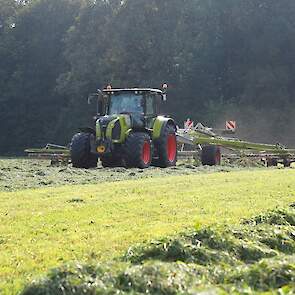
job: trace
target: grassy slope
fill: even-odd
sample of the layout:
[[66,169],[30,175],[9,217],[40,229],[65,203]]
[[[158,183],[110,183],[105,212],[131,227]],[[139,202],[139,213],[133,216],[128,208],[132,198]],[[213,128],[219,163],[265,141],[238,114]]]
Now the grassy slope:
[[90,261],[95,260],[105,260],[123,253],[129,246],[142,241],[176,233],[192,227],[196,223],[206,224],[215,223],[237,223],[241,220],[277,206],[284,206],[294,201],[295,187],[295,170],[264,170],[182,176],[118,182],[105,184],[63,187],[0,193],[0,286],[7,294],[16,293],[21,287],[38,274],[44,274],[49,269],[70,260]]

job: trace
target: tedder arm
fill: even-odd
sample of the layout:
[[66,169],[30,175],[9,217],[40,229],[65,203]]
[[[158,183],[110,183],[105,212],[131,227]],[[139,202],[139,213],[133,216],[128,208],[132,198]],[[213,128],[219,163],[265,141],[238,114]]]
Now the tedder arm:
[[216,145],[231,149],[238,150],[249,150],[256,151],[260,153],[270,153],[282,156],[291,156],[295,154],[295,149],[289,149],[279,144],[270,144],[256,143],[245,141],[240,140],[235,138],[229,138],[217,135],[210,128],[204,127],[200,122],[195,127],[190,130],[179,129],[177,135],[178,141],[181,143],[195,145]]
[[29,154],[27,155],[32,158],[43,159],[49,159],[51,160],[51,164],[59,164],[60,162],[66,164],[69,162],[70,158],[70,151],[68,147],[52,144],[47,144],[44,148],[36,149],[28,149],[24,151]]

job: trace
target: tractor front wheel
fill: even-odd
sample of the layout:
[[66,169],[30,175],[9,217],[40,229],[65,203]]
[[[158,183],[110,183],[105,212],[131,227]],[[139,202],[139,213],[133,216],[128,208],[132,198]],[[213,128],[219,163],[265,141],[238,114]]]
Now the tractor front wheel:
[[219,146],[209,145],[211,146],[204,146],[202,147],[201,158],[202,165],[206,165],[211,166],[220,165],[221,163],[221,151]]
[[167,125],[163,131],[163,132],[157,143],[157,146],[158,158],[155,165],[165,168],[173,166],[175,166],[177,161],[177,143],[176,134],[174,126],[168,125]]
[[71,159],[73,167],[78,168],[83,168],[87,169],[97,167],[98,157],[90,152],[90,139],[92,135],[88,133],[77,133],[72,139],[71,143],[70,148]]
[[152,157],[152,153],[151,140],[149,135],[145,133],[141,132],[134,132],[136,133],[132,133],[127,137],[124,148],[125,160],[127,167],[134,167],[144,169],[149,167],[151,163]]

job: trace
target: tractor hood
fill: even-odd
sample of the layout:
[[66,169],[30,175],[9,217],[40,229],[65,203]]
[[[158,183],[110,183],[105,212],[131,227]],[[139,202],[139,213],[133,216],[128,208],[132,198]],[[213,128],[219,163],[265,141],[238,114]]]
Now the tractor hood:
[[114,115],[112,116],[105,116],[101,117],[97,120],[97,124],[99,124],[101,128],[106,128],[109,123],[119,117]]
[[132,115],[128,114],[119,114],[121,115],[116,115],[104,116],[100,118],[96,121],[96,138],[98,141],[105,140],[111,141],[113,143],[123,143],[127,135],[128,131],[131,127],[131,119]]
[[104,116],[98,119],[96,123],[96,137],[98,140],[105,139],[111,140],[114,143],[123,143],[128,135],[131,129],[143,129],[145,125],[144,118],[143,114],[137,113],[127,113],[129,114],[110,115]]

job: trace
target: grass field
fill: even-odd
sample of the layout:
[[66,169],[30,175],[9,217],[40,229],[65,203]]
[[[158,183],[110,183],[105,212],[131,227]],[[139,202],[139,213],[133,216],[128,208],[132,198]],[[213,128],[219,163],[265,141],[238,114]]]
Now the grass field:
[[172,167],[167,169],[162,169],[155,167],[151,167],[145,170],[139,169],[126,169],[121,167],[110,169],[99,166],[95,169],[75,169],[70,166],[62,166],[56,167],[50,165],[49,161],[43,161],[31,159],[0,159],[0,191],[15,191],[24,189],[46,187],[55,187],[64,185],[89,184],[95,184],[103,182],[112,182],[131,179],[131,180],[138,179],[154,178],[178,175],[193,175],[202,173],[223,172],[235,171],[250,168],[247,164],[243,167],[235,165],[229,166],[206,167],[202,166],[197,167],[193,165],[188,161],[181,163],[176,167]]
[[[34,278],[45,275],[49,269],[71,261],[79,261],[87,263],[106,261],[122,255],[128,248],[136,243],[171,235],[191,229],[196,225],[201,226],[212,224],[237,224],[243,219],[276,207],[286,206],[295,201],[295,170],[289,169],[258,169],[249,171],[237,171],[213,173],[183,172],[188,175],[170,175],[168,169],[164,175],[160,173],[155,177],[150,177],[151,170],[144,176],[134,180],[124,180],[111,182],[112,176],[117,171],[108,170],[109,177],[102,182],[97,173],[97,184],[65,185],[63,181],[56,187],[25,189],[25,185],[11,186],[8,192],[6,187],[0,193],[0,286],[1,294],[16,294]],[[88,182],[86,173],[82,171],[84,182]],[[129,178],[134,177],[133,172],[128,171]],[[91,182],[96,182],[92,175]],[[19,178],[16,183],[23,183]],[[75,169],[74,174],[80,173]]]

